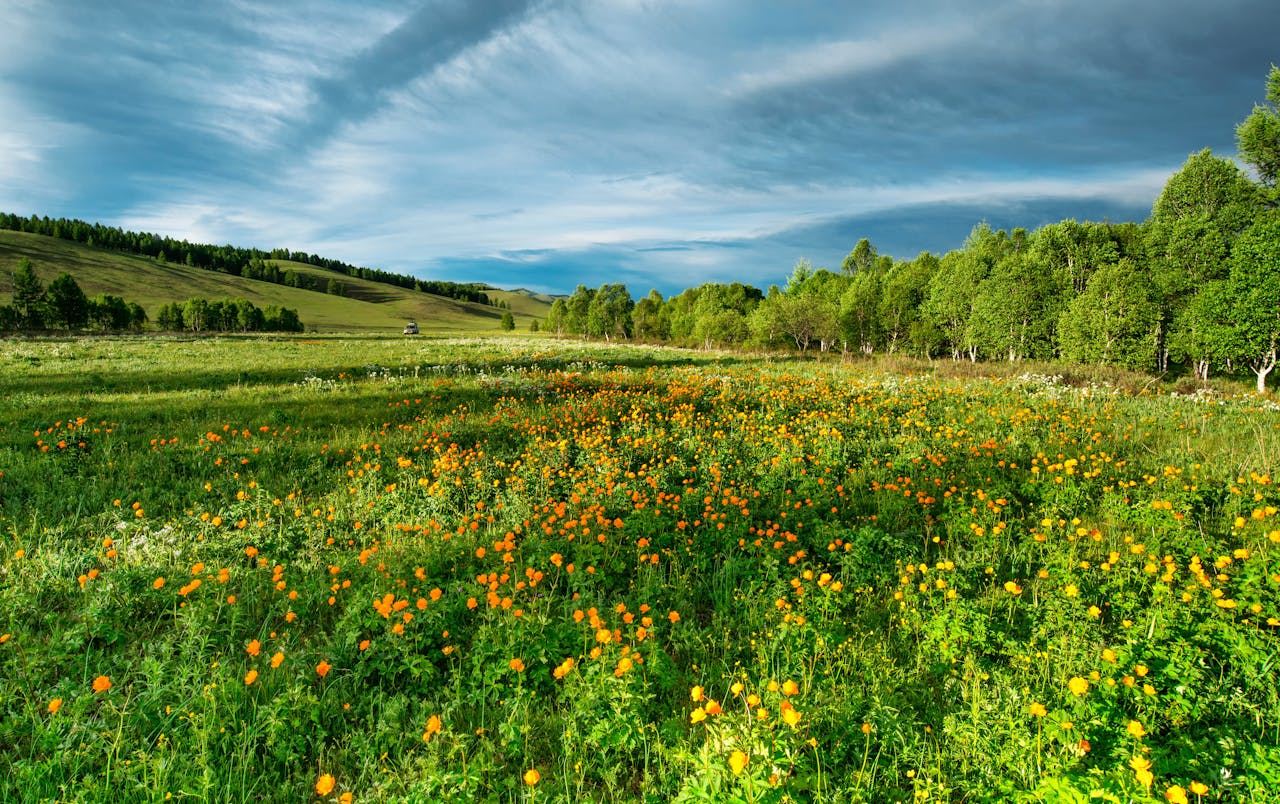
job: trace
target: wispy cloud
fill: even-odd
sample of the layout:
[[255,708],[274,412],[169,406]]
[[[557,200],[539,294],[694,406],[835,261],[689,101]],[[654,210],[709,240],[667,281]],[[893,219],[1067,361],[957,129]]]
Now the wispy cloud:
[[834,263],[862,235],[900,256],[955,246],[977,218],[1028,215],[1024,223],[1091,214],[1144,216],[1166,176],[1201,146],[1230,152],[1232,127],[1261,95],[1280,12],[1271,0],[1228,0],[1212,8],[1191,0],[963,3],[931,0],[909,12],[896,3],[631,0],[372,0],[368,3],[222,0],[197,5],[53,0],[9,5],[0,45],[0,203],[20,211],[75,215],[202,240],[297,248],[392,270],[557,289],[623,276],[667,290],[711,278],[780,279],[799,255]]

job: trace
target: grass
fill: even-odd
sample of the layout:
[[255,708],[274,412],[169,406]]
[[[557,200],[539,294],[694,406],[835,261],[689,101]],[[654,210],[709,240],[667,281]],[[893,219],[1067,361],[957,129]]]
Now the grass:
[[[398,332],[408,320],[417,320],[423,332],[497,332],[502,312],[490,306],[459,301],[342,275],[300,263],[277,261],[282,272],[290,269],[327,279],[336,278],[348,288],[348,296],[342,297],[219,273],[174,263],[164,263],[45,236],[0,230],[0,304],[8,301],[11,295],[10,274],[23,256],[30,259],[39,278],[46,284],[63,271],[72,274],[88,296],[107,292],[141,304],[153,319],[161,304],[201,296],[211,299],[243,297],[261,307],[271,304],[296,309],[308,329],[320,332]],[[518,329],[527,329],[531,318],[543,318],[551,305],[524,294],[495,292],[497,296],[511,299]]]
[[1280,696],[1271,669],[1280,650],[1280,497],[1273,480],[1280,413],[1267,399],[1227,393],[1176,396],[1164,385],[1071,384],[1043,373],[945,377],[842,364],[528,338],[333,337],[186,339],[118,338],[4,341],[0,364],[0,800],[432,801],[1262,801],[1280,784]]

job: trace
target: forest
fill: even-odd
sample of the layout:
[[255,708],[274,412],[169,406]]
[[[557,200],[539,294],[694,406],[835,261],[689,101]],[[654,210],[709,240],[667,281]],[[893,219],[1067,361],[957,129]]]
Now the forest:
[[1065,220],[1035,229],[996,230],[980,222],[961,246],[940,256],[926,252],[906,261],[881,254],[867,238],[860,239],[836,272],[799,260],[785,285],[763,291],[740,283],[708,283],[665,299],[656,291],[634,303],[624,285],[579,286],[570,298],[556,301],[543,328],[556,333],[612,339],[629,337],[707,347],[791,348],[860,354],[905,353],[927,359],[988,360],[1058,359],[1159,373],[1177,370],[1205,380],[1213,373],[1252,374],[1260,392],[1276,364],[1280,327],[1280,212],[1277,207],[1280,172],[1280,70],[1272,66],[1265,104],[1258,105],[1236,131],[1241,158],[1252,168],[1252,174],[1207,149],[1194,154],[1168,180],[1145,221],[1116,223]]

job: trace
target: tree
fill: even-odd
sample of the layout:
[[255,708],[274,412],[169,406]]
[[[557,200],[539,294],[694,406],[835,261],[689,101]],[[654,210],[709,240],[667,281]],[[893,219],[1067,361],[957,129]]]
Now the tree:
[[331,278],[327,281],[326,288],[326,293],[330,295],[341,296],[346,296],[346,289],[344,284],[336,279]]
[[877,251],[867,238],[861,238],[844,261],[841,268],[842,272],[847,275],[853,275],[871,270],[877,259]]
[[168,303],[161,306],[157,312],[156,325],[162,331],[182,331],[184,327],[183,315],[184,311],[183,306],[177,303]]
[[608,340],[628,337],[631,333],[633,301],[625,285],[618,283],[603,285],[593,294],[587,310],[587,331],[590,335]]
[[847,343],[853,343],[863,355],[871,355],[881,342],[881,330],[877,311],[881,294],[881,279],[876,271],[869,270],[856,272],[840,299],[839,322],[841,334]]
[[1155,326],[1159,315],[1158,307],[1150,295],[1149,284],[1136,264],[1126,258],[1117,264],[1105,266],[1097,270],[1083,293],[1071,302],[1061,316],[1058,327],[1060,351],[1065,359],[1077,362],[1119,366],[1140,371],[1154,369],[1156,362]]
[[911,326],[919,316],[919,311],[926,294],[929,281],[939,265],[938,258],[927,252],[922,252],[915,260],[894,263],[884,277],[879,308],[879,317],[887,348],[891,354],[908,341]]
[[567,316],[567,305],[564,298],[556,298],[552,304],[545,323],[545,329],[552,331],[558,336],[564,334],[565,328],[565,320]]
[[141,332],[148,319],[145,309],[135,302],[128,302],[129,322],[129,330],[136,332]]
[[1230,302],[1230,320],[1239,339],[1239,359],[1250,367],[1256,375],[1258,393],[1266,393],[1266,377],[1277,364],[1277,350],[1280,345],[1280,212],[1272,211],[1263,215],[1239,237],[1232,251],[1229,276],[1227,280]]
[[1026,358],[1049,358],[1053,351],[1053,329],[1064,299],[1053,276],[1035,266],[1027,252],[1013,252],[993,266],[990,274],[978,287],[971,313],[970,329],[980,348],[993,357],[1002,356],[1011,362]]
[[17,326],[29,328],[39,327],[43,322],[43,306],[45,291],[28,258],[21,257],[16,269],[11,276],[13,288],[13,307],[17,313]]
[[504,331],[509,332],[515,330],[515,323],[514,318],[511,312],[507,311],[502,314],[500,321],[500,328]]
[[202,298],[197,297],[187,300],[182,310],[182,319],[185,328],[197,333],[209,326],[209,320],[210,306],[208,301]]
[[[1257,186],[1231,161],[1213,156],[1207,149],[1190,157],[1185,165],[1169,179],[1144,227],[1144,238],[1149,258],[1148,278],[1161,311],[1156,326],[1158,369],[1165,370],[1171,350],[1171,326],[1188,320],[1182,313],[1194,295],[1208,283],[1225,277],[1227,261],[1234,239],[1251,223],[1262,208],[1262,197]],[[1202,362],[1205,356],[1191,355],[1192,362]],[[1194,342],[1181,339],[1183,345]]]
[[90,301],[90,319],[96,328],[108,331],[121,331],[129,327],[130,321],[130,308],[123,298],[109,294],[99,294]]
[[51,282],[45,294],[49,318],[54,325],[70,330],[83,329],[88,323],[90,311],[90,303],[83,291],[69,273],[62,273]]
[[570,334],[588,334],[587,325],[588,315],[591,303],[596,291],[583,285],[578,285],[574,292],[565,303],[564,330]]
[[1254,167],[1262,184],[1273,192],[1280,186],[1280,68],[1273,64],[1268,75],[1266,91],[1266,103],[1256,105],[1246,119],[1236,127],[1237,143],[1242,160]]
[[656,289],[652,289],[648,295],[636,303],[632,311],[632,332],[636,338],[648,340],[666,340],[670,334],[670,323],[662,295]]

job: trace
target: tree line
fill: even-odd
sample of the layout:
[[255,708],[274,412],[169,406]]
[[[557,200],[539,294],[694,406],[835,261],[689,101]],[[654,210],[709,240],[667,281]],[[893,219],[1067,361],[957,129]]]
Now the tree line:
[[89,329],[106,332],[141,331],[148,319],[145,310],[138,304],[110,294],[101,294],[89,299],[71,274],[63,273],[54,278],[46,288],[41,282],[28,258],[20,258],[16,269],[12,274],[13,296],[11,305],[0,305],[0,331],[60,329],[70,331]]
[[744,284],[704,283],[665,300],[656,290],[634,302],[624,285],[579,286],[569,298],[557,299],[542,327],[550,332],[605,338],[635,338],[709,347],[749,346],[858,353],[908,353],[927,359],[982,360],[1064,359],[1161,373],[1178,366],[1203,379],[1213,372],[1253,372],[1260,392],[1276,364],[1280,330],[1280,69],[1271,67],[1266,98],[1237,129],[1238,146],[1253,175],[1206,149],[1192,156],[1167,182],[1147,219],[1139,224],[1066,220],[1036,229],[995,230],[983,223],[975,227],[961,247],[940,256],[925,252],[907,261],[881,255],[868,239],[859,240],[837,271],[815,268],[801,259],[785,285],[764,292]]
[[210,332],[304,332],[304,326],[296,310],[275,305],[259,308],[250,301],[242,298],[209,300],[202,297],[194,297],[184,302],[173,302],[162,305],[156,315],[156,325],[162,331],[187,331],[195,333]]

